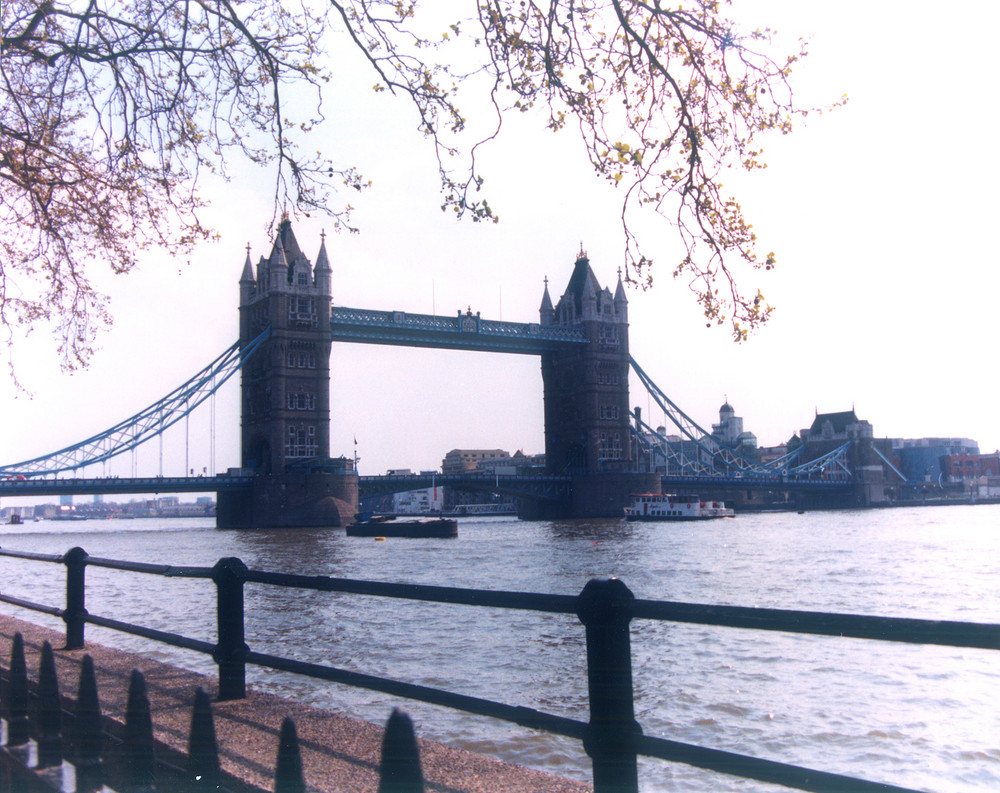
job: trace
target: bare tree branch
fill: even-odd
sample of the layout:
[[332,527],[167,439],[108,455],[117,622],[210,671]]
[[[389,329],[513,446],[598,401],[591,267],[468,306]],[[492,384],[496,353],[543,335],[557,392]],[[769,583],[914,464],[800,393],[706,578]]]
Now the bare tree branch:
[[[785,57],[771,55],[767,29],[742,34],[723,16],[717,0],[682,0],[668,8],[656,0],[478,0],[466,6],[471,17],[442,26],[439,5],[415,0],[332,0],[322,9],[310,0],[43,0],[5,0],[0,9],[0,320],[9,344],[15,332],[41,320],[56,326],[65,367],[86,365],[97,332],[111,323],[105,297],[94,290],[86,274],[96,265],[127,273],[151,245],[182,254],[214,233],[200,221],[199,175],[207,171],[225,176],[234,157],[274,169],[274,214],[290,206],[297,212],[325,212],[350,231],[350,203],[331,194],[340,188],[363,189],[368,184],[352,166],[301,153],[300,145],[322,118],[325,54],[343,42],[363,55],[378,90],[389,91],[412,107],[415,127],[429,139],[437,161],[445,209],[477,221],[496,221],[477,168],[478,149],[499,134],[506,113],[544,113],[546,127],[558,131],[573,122],[596,175],[622,190],[623,253],[629,279],[650,285],[652,264],[635,229],[640,214],[654,212],[672,225],[685,250],[672,273],[688,282],[710,323],[729,322],[736,340],[767,320],[771,310],[759,290],[744,290],[745,271],[774,266],[774,254],[758,257],[754,230],[718,179],[725,167],[763,168],[758,137],[768,132],[786,133],[806,112],[795,106],[788,75],[804,49]],[[496,115],[492,131],[471,142],[459,102],[485,96]],[[285,104],[287,93],[305,88],[315,96],[311,112]]]

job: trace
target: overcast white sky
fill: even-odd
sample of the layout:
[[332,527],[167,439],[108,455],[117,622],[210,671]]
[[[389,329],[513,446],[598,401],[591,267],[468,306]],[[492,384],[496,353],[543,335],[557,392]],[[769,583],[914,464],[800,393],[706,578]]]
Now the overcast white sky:
[[[734,346],[724,328],[708,330],[685,286],[669,279],[677,249],[668,227],[660,232],[656,283],[650,292],[630,291],[631,353],[659,385],[696,421],[709,428],[726,397],[764,446],[781,443],[820,413],[855,408],[880,437],[971,437],[987,452],[1000,447],[1000,414],[995,410],[998,270],[994,232],[1000,171],[993,34],[1000,24],[1000,5],[976,1],[955,14],[931,13],[929,3],[869,2],[814,3],[736,0],[731,15],[812,39],[811,56],[800,66],[795,84],[806,104],[850,96],[850,104],[768,144],[769,170],[741,181],[740,196],[765,250],[776,250],[780,266],[761,283],[776,310],[772,322],[747,343]],[[376,186],[354,200],[361,235],[327,235],[337,305],[446,314],[470,307],[489,318],[535,322],[545,276],[558,300],[582,241],[600,283],[614,287],[621,253],[617,193],[590,176],[571,132],[554,135],[528,118],[515,119],[481,161],[493,204],[503,220],[497,227],[458,223],[441,213],[430,152],[415,132],[409,107],[386,98],[353,106],[334,102],[316,143],[350,153]],[[88,372],[63,375],[44,328],[15,351],[15,364],[33,399],[2,385],[0,461],[8,464],[77,442],[148,405],[185,380],[237,338],[238,281],[248,241],[254,261],[271,248],[264,227],[270,217],[268,174],[242,173],[214,196],[212,215],[222,241],[199,248],[189,265],[153,255],[128,277],[107,280],[115,322]],[[543,451],[541,381],[537,358],[338,344],[332,353],[332,452],[351,456],[356,436],[362,473],[435,468],[452,447]],[[239,464],[238,399],[234,381],[216,402],[215,470]],[[208,413],[190,424],[190,465],[198,470],[211,464]],[[163,474],[183,473],[185,436],[175,431],[165,441]],[[314,260],[324,222],[314,218],[294,222],[299,243]],[[160,452],[155,444],[137,454],[140,473],[158,473]],[[635,385],[630,399],[656,422],[663,421]],[[105,470],[127,476],[130,457]]]

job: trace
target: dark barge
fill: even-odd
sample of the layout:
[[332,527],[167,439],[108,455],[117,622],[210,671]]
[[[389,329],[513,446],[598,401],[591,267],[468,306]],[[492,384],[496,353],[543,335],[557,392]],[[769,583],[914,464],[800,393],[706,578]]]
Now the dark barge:
[[389,516],[374,516],[366,517],[358,516],[357,520],[346,527],[346,536],[371,537],[441,538],[457,537],[457,521],[453,519],[441,518],[402,520]]

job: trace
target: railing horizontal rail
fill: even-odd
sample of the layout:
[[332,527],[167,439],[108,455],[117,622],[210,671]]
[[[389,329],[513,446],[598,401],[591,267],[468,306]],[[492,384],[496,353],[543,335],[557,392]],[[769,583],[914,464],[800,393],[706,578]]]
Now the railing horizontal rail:
[[638,749],[642,755],[723,773],[732,776],[766,782],[815,793],[921,793],[913,789],[879,783],[803,767],[670,740],[645,735],[637,737]]
[[911,643],[1000,650],[1000,624],[976,623],[772,609],[641,600],[635,600],[631,613],[634,618],[717,626]]
[[47,554],[32,552],[0,549],[0,556],[5,556],[30,560],[59,563],[63,561],[63,554]]
[[568,614],[576,614],[577,596],[543,594],[495,590],[480,590],[424,585],[400,584],[318,576],[308,576],[248,570],[244,580],[249,582],[315,590],[418,600],[422,601],[486,607],[529,610]]
[[474,714],[501,719],[526,727],[547,731],[582,740],[587,727],[586,723],[521,706],[516,706],[439,689],[291,659],[250,651],[245,659],[250,663],[280,671],[292,672],[315,678],[450,708]]
[[[774,609],[710,605],[663,601],[635,600],[631,608],[632,618],[751,629],[985,649],[1000,649],[1000,624],[976,623]],[[576,614],[577,598],[573,596],[388,583],[316,576],[304,576],[248,570],[245,580],[249,582],[327,591],[486,607],[545,611],[555,613]]]
[[197,578],[208,579],[212,578],[213,571],[211,567],[195,566],[179,566],[160,564],[141,563],[87,556],[86,564],[90,566],[171,577]]
[[0,594],[0,602],[3,602],[38,612],[48,614],[52,616],[60,617],[64,614],[63,609],[42,604],[12,596]]
[[173,646],[211,655],[215,652],[216,644],[172,633],[133,624],[91,614],[86,614],[83,619],[88,623],[149,639]]

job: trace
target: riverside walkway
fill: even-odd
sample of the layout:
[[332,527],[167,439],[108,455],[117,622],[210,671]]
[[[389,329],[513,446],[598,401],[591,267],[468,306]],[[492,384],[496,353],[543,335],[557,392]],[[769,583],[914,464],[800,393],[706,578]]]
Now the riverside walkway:
[[[314,793],[376,793],[383,727],[250,689],[245,699],[212,703],[222,771],[233,780],[235,790],[271,792],[280,725],[285,716],[294,718],[300,743],[306,785]],[[198,674],[148,658],[89,642],[85,650],[55,651],[56,665],[62,697],[77,690],[83,656],[89,654],[94,661],[102,714],[110,733],[122,730],[130,672],[137,668],[146,678],[158,755],[170,760],[186,753],[194,691],[200,686],[214,698],[218,685],[216,678]],[[508,763],[420,738],[419,743],[426,791],[445,793],[582,793],[593,790],[590,785]],[[64,645],[65,634],[0,614],[0,661],[6,669],[15,632],[23,635],[29,677],[36,680],[42,643],[48,640],[54,649]]]

